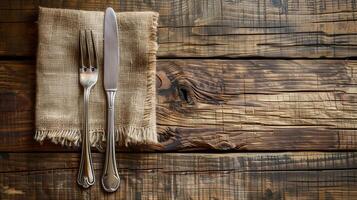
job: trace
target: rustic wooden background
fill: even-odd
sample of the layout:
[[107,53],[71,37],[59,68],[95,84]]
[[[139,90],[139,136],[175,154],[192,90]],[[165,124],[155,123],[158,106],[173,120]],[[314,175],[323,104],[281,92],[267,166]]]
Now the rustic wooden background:
[[[340,200],[357,199],[357,56],[357,2],[353,0],[151,0],[88,0],[0,0],[0,199],[266,199],[335,199]],[[123,149],[117,154],[118,166],[122,180],[120,190],[112,195],[104,193],[99,183],[103,160],[103,153],[94,152],[94,159],[97,182],[91,189],[83,190],[78,187],[75,180],[79,161],[79,149],[67,149],[60,146],[47,143],[40,145],[33,140],[34,128],[35,63],[36,56],[38,6],[91,10],[104,10],[108,5],[119,11],[136,11],[153,10],[160,13],[158,36],[159,48],[157,68],[157,102],[158,129],[163,150],[147,147],[138,151]]]

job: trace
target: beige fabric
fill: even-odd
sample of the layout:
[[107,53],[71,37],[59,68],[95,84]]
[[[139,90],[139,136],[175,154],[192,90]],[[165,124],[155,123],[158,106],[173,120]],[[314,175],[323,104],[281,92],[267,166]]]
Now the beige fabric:
[[[81,140],[80,134],[82,125],[83,99],[83,89],[80,84],[78,71],[79,67],[79,29],[93,29],[99,50],[98,54],[100,61],[98,82],[92,90],[90,98],[89,111],[90,139],[93,146],[100,144],[105,138],[106,118],[106,98],[103,86],[103,28],[104,12],[44,8],[40,8],[39,15],[39,39],[37,57],[36,130],[35,140],[42,141],[47,138],[53,142],[65,145],[78,145]],[[156,38],[158,14],[154,12],[124,12],[117,14],[119,28],[121,61],[119,72],[118,90],[116,96],[115,113],[116,138],[121,145],[157,143],[155,101],[155,78],[157,45]]]

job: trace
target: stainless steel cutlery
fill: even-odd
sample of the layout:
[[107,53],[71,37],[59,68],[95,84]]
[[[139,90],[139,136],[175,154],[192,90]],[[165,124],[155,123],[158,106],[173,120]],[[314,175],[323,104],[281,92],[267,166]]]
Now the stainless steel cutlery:
[[[120,180],[116,164],[115,149],[115,130],[114,117],[115,97],[117,89],[119,61],[119,48],[118,29],[116,15],[113,9],[109,7],[105,10],[104,25],[104,88],[107,98],[107,128],[106,130],[107,138],[105,162],[101,182],[105,191],[109,192],[113,192],[117,190],[120,184]],[[95,183],[95,178],[90,149],[89,133],[88,114],[88,105],[91,88],[96,84],[98,77],[98,60],[96,44],[91,30],[84,31],[80,31],[80,62],[81,64],[79,72],[80,78],[80,82],[84,89],[84,108],[83,117],[84,123],[82,135],[82,150],[80,166],[77,180],[78,184],[85,188],[87,188]]]
[[81,56],[80,62],[81,64],[79,69],[80,83],[84,89],[84,109],[83,116],[84,124],[83,122],[82,141],[82,151],[79,171],[77,179],[78,184],[85,188],[87,188],[92,185],[93,185],[95,181],[95,177],[94,173],[92,160],[91,156],[89,136],[89,114],[88,108],[90,92],[92,87],[96,84],[98,77],[98,59],[96,45],[93,35],[93,32],[90,30],[80,30],[80,58]]
[[117,190],[119,186],[120,180],[119,175],[117,170],[115,152],[115,140],[114,117],[115,97],[117,89],[118,74],[119,60],[119,48],[118,29],[116,15],[112,8],[107,8],[105,12],[104,25],[104,88],[106,92],[107,98],[107,143],[105,161],[104,169],[102,177],[102,185],[104,189],[108,192],[113,192]]

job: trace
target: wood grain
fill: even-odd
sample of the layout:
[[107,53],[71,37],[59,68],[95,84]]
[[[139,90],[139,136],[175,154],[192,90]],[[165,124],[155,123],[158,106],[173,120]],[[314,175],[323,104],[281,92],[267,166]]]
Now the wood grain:
[[0,153],[0,199],[7,199],[103,199],[193,199],[237,199],[241,200],[250,199],[327,199],[344,200],[357,198],[357,154],[352,152],[338,153],[298,152],[300,153],[279,153],[271,154],[267,153],[219,154],[117,154],[119,172],[121,176],[121,185],[117,193],[112,194],[104,193],[101,188],[99,180],[104,158],[103,154],[95,153],[93,157],[97,181],[89,190],[82,190],[77,186],[75,181],[79,160],[79,153]]
[[[0,5],[0,199],[206,199],[262,199],[266,200],[289,199],[314,199],[357,200],[357,111],[356,107],[357,99],[357,60],[353,60],[357,53],[357,4],[355,0],[175,0],[171,1],[159,0],[105,0],[67,0],[63,1],[45,0],[1,0]],[[80,155],[78,148],[65,148],[46,142],[41,145],[33,140],[34,129],[35,79],[35,58],[37,39],[37,21],[38,6],[91,10],[104,10],[108,5],[119,11],[143,11],[152,10],[160,13],[158,36],[159,47],[157,73],[157,110],[159,139],[164,148],[158,153],[123,153],[123,151],[157,151],[156,147],[149,146],[132,149],[120,149],[117,158],[121,182],[120,190],[113,194],[105,193],[99,184],[104,156],[96,151],[93,156],[97,182],[91,189],[83,190],[75,183]],[[173,151],[269,151],[269,153],[166,153]],[[340,152],[312,152],[307,150],[334,151]],[[348,60],[318,58],[353,58]],[[273,151],[295,151],[281,153]],[[271,59],[258,59],[264,56]],[[245,58],[237,60],[227,58]]]
[[171,1],[161,0],[142,1],[138,0],[129,1],[125,0],[116,1],[112,0],[104,1],[92,0],[88,1],[72,0],[62,1],[44,0],[40,1],[10,0],[2,0],[0,4],[0,38],[7,38],[0,43],[0,56],[34,56],[36,51],[37,34],[36,25],[38,6],[91,10],[102,10],[109,5],[120,11],[136,11],[153,10],[160,13],[159,31],[159,57],[241,57],[254,56],[277,57],[351,57],[356,56],[357,40],[356,1],[350,0],[254,0],[210,0],[206,1],[182,0],[175,0]]
[[[352,60],[179,60],[158,60],[157,75],[157,120],[161,143],[164,147],[163,151],[224,150],[275,151],[288,150],[357,150],[357,132],[356,127],[357,121],[356,102],[357,96],[356,83],[357,61]],[[33,141],[34,119],[35,67],[33,61],[0,61],[0,134],[2,138],[0,142],[0,151],[43,151],[60,150],[57,146],[50,145],[44,148]],[[146,146],[143,150],[151,150]],[[72,151],[78,149],[68,149]]]
[[161,85],[158,90],[158,104],[157,108],[159,131],[168,137],[163,143],[167,145],[167,149],[201,149],[205,148],[222,150],[229,149],[252,150],[281,150],[285,149],[294,150],[313,150],[356,149],[356,88],[356,61],[325,60],[169,60],[159,62],[157,75],[161,81]]

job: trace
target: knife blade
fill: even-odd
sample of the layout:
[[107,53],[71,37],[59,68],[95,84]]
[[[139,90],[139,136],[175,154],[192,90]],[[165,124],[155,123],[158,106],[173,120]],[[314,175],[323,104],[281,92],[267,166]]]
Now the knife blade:
[[118,29],[116,15],[113,9],[109,7],[105,10],[104,25],[104,88],[106,92],[107,96],[107,143],[105,161],[104,169],[102,177],[102,185],[105,191],[109,192],[113,192],[117,190],[119,186],[120,182],[119,174],[117,170],[115,153],[114,120],[114,110],[115,104],[114,104],[117,87],[118,76],[119,60],[119,46]]
[[118,30],[117,21],[115,13],[113,9],[109,7],[110,8],[107,8],[105,13],[104,34],[104,86],[105,90],[116,90],[117,88],[118,75],[119,59],[119,53]]

